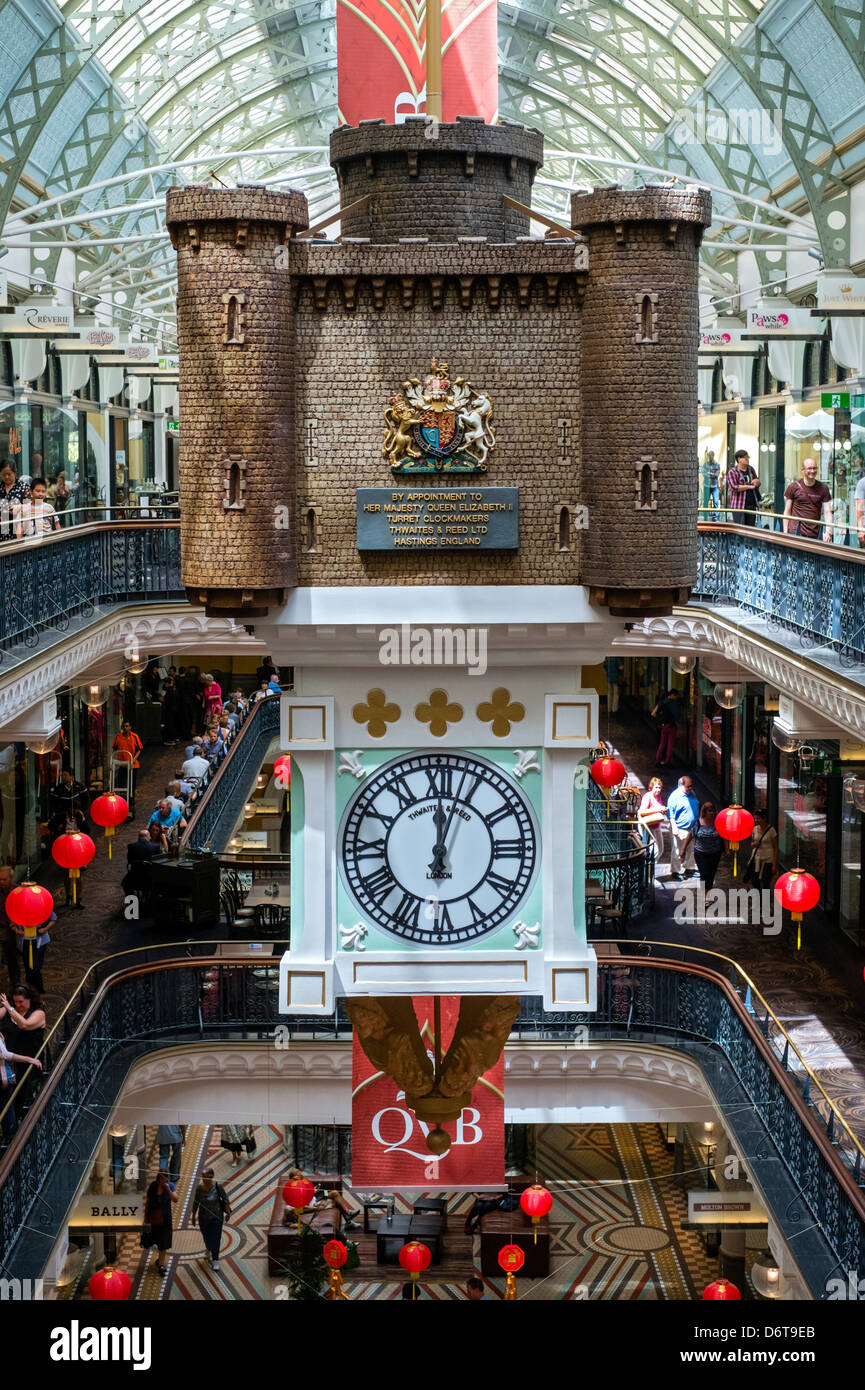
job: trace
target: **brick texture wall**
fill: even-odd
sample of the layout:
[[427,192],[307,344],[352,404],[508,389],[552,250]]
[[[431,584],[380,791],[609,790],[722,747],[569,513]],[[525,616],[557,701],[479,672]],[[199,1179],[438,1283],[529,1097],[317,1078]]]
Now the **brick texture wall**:
[[[180,490],[183,578],[193,596],[208,591],[212,606],[236,607],[235,594],[247,594],[247,608],[296,582],[294,493],[293,292],[290,278],[276,256],[288,228],[305,228],[308,222],[305,197],[296,193],[276,193],[256,186],[231,190],[195,186],[168,191],[167,218],[178,260],[178,321],[182,434]],[[232,462],[236,463],[242,480],[242,509],[225,509],[226,487]],[[244,341],[227,344],[227,296],[234,290],[238,296],[235,332]],[[284,501],[291,510],[282,529],[274,524],[274,498]]]
[[[589,274],[582,317],[582,456],[589,520],[582,561],[582,582],[605,589],[673,589],[692,585],[696,571],[698,470],[697,437],[698,250],[703,229],[711,217],[711,201],[707,192],[666,187],[634,190],[606,189],[572,197],[572,225],[585,233],[589,248]],[[637,472],[642,460],[652,465],[654,508],[638,509]],[[641,341],[641,302],[644,295],[653,296],[653,341]]]

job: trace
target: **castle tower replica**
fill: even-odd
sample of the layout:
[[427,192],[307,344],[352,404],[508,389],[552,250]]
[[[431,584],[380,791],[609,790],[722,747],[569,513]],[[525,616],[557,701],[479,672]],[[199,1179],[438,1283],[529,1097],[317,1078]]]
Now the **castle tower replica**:
[[670,186],[623,190],[619,186],[571,196],[572,222],[588,239],[590,273],[582,321],[583,342],[581,384],[584,496],[591,515],[582,557],[581,578],[596,600],[618,616],[637,617],[667,613],[673,604],[686,602],[697,571],[697,531],[692,523],[698,503],[697,430],[698,252],[703,230],[711,220],[711,199],[707,190],[683,190]]
[[257,616],[283,599],[296,581],[294,432],[293,299],[290,277],[281,261],[289,235],[308,226],[306,199],[300,193],[281,193],[254,186],[226,189],[198,186],[168,191],[167,222],[178,260],[178,328],[180,359],[180,407],[183,420],[183,462],[180,483],[183,576],[191,600],[216,615]]
[[[697,571],[691,531],[696,484],[697,245],[710,211],[704,195],[674,190],[603,191],[575,201],[574,226],[531,237],[531,186],[542,160],[542,136],[521,126],[464,119],[433,125],[422,118],[394,127],[377,120],[334,132],[330,146],[344,210],[339,241],[290,234],[306,220],[300,199],[251,189],[175,191],[168,215],[180,259],[184,580],[215,611],[264,612],[250,623],[278,663],[295,669],[294,693],[282,697],[281,751],[291,754],[291,946],[280,965],[282,1011],[328,1012],[334,1000],[432,994],[543,997],[548,1009],[594,1009],[596,958],[586,939],[584,903],[587,766],[599,738],[596,693],[582,685],[581,668],[601,661],[629,615],[667,610],[685,597]],[[243,508],[236,508],[229,453],[243,459]],[[242,344],[224,297],[246,296]],[[287,499],[292,531],[273,535],[273,506]]]

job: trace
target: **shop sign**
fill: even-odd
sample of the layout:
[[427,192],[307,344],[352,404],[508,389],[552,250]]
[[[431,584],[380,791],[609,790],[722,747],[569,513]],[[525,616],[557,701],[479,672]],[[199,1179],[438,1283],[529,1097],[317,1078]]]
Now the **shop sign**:
[[138,1228],[142,1225],[145,1194],[136,1192],[119,1194],[85,1192],[79,1196],[68,1222],[70,1227],[129,1229]]
[[715,1191],[692,1191],[688,1193],[689,1205],[688,1221],[690,1225],[717,1227],[727,1224],[742,1225],[764,1225],[767,1220],[766,1211],[754,1191],[726,1189]]
[[470,551],[474,549],[511,550],[518,548],[518,488],[479,488],[471,489],[366,488],[357,490],[357,550],[397,551],[402,550]]
[[817,298],[818,308],[822,310],[865,310],[865,277],[858,277],[836,273],[819,275],[817,281]]
[[784,299],[775,298],[772,300],[762,301],[748,309],[747,320],[747,334],[758,334],[766,338],[800,337],[804,335],[812,339],[819,330],[820,322],[811,316],[810,309],[795,305]]
[[[394,1080],[369,1061],[355,1033],[353,1043],[352,1137],[352,1187],[379,1191],[440,1188],[454,1191],[504,1186],[504,1054],[500,1055],[494,1066],[480,1077],[458,1120],[441,1124],[452,1140],[447,1152],[437,1157],[426,1147],[426,1138],[433,1126],[421,1120],[406,1106],[405,1095]],[[434,1002],[432,996],[412,1000],[424,1044],[432,1061]],[[460,998],[445,996],[440,999],[443,1052],[450,1044],[458,1022]]]
[[731,316],[719,316],[716,322],[700,332],[699,343],[699,353],[712,356],[743,355],[756,356],[759,349],[757,343],[744,341],[742,337],[743,327],[739,320]]
[[41,302],[18,306],[12,315],[4,316],[2,323],[2,332],[18,336],[26,336],[30,334],[44,336],[53,332],[60,334],[71,334],[74,330],[72,305],[62,305],[41,301]]

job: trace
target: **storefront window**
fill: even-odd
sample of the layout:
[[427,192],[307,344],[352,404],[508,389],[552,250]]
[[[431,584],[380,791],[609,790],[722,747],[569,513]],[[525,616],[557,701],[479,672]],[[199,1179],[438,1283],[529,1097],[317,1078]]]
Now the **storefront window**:
[[826,875],[826,836],[828,780],[823,765],[820,746],[807,745],[797,754],[780,753],[779,763],[778,816],[779,849],[781,859],[787,867],[798,864],[824,883]]
[[[842,835],[840,873],[839,916],[840,926],[858,946],[865,944],[865,910],[861,895],[863,854],[865,856],[865,818],[854,802],[850,787],[847,781],[842,799]],[[859,778],[865,777],[865,771],[861,767],[853,774]]]

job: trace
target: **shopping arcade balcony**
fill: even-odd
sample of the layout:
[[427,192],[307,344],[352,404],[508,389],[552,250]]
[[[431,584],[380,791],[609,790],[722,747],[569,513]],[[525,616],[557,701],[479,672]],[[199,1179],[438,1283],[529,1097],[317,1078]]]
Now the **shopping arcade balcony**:
[[[586,1026],[590,1040],[661,1044],[686,1053],[700,1066],[748,1172],[765,1196],[782,1238],[790,1244],[806,1283],[816,1298],[826,1297],[826,1281],[841,1269],[862,1268],[865,1260],[865,1153],[750,980],[733,962],[712,953],[658,943],[642,943],[641,950],[664,949],[668,958],[633,955],[599,961],[598,1011],[594,1014],[544,1014],[537,999],[524,999],[513,1037],[573,1042],[575,1027]],[[176,959],[177,944],[124,953],[94,965],[43,1045],[46,1072],[37,1082],[37,1096],[0,1160],[0,1263],[4,1277],[39,1278],[134,1060],[190,1040],[217,1047],[231,1041],[272,1040],[277,1023],[287,1024],[290,1037],[349,1040],[349,1023],[338,1009],[328,1021],[277,1015],[278,958],[234,960],[211,954],[217,942],[189,943],[187,957]]]
[[821,541],[812,541],[761,527],[742,526],[728,522],[701,520],[698,525],[699,539],[698,575],[690,601],[697,603],[736,607],[765,622],[769,637],[795,638],[804,653],[865,677],[865,550]]
[[180,572],[180,525],[177,507],[163,509],[172,512],[171,519],[128,519],[129,508],[98,508],[99,519],[69,526],[47,536],[7,541],[0,545],[0,577],[4,597],[0,609],[0,662],[6,666],[27,659],[53,632],[61,634],[88,626],[102,615],[98,610],[127,603],[187,599]]

